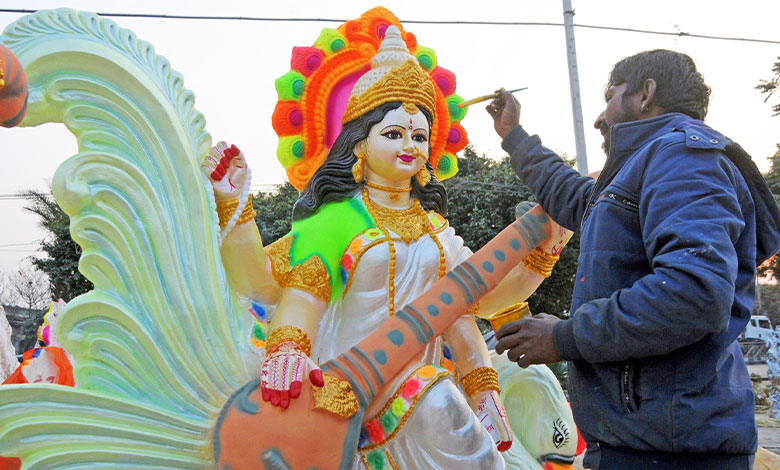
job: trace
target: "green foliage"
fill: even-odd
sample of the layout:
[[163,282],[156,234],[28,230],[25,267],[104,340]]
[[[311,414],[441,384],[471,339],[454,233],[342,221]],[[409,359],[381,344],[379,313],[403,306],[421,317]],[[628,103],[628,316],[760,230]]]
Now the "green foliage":
[[287,234],[290,231],[292,219],[292,208],[299,195],[298,191],[288,182],[277,187],[277,191],[270,193],[258,193],[253,196],[253,205],[257,213],[255,220],[261,233],[262,240],[264,245],[270,244]]
[[[773,64],[772,71],[775,75],[768,80],[761,80],[755,88],[766,94],[765,102],[769,100],[778,88],[780,85],[780,56],[777,61]],[[776,116],[780,115],[780,103],[779,103],[772,106],[773,115]]]
[[[771,159],[772,163],[770,170],[762,175],[767,183],[776,201],[780,202],[780,144],[776,144],[778,149]],[[768,276],[777,280],[780,275],[780,257],[776,254],[770,258],[757,268],[759,276]]]
[[[769,157],[772,163],[769,171],[763,175],[776,201],[780,204],[780,144],[777,144],[777,150],[773,156]],[[775,76],[769,80],[762,80],[756,88],[767,94],[765,102],[769,100],[780,85],[780,57],[778,57],[778,61],[774,63],[772,70]],[[768,276],[777,280],[780,275],[780,257],[776,254],[758,267],[758,274],[761,276]],[[763,305],[763,310],[772,320],[774,325],[780,320],[780,304],[772,304],[772,309],[768,309]],[[775,116],[780,115],[780,103],[771,107]],[[771,300],[775,297],[774,293],[767,293],[766,298]],[[763,298],[764,294],[764,286],[762,285],[759,293]],[[777,286],[774,286],[774,290],[777,291]],[[772,318],[773,313],[776,317]]]
[[448,220],[469,247],[475,251],[483,246],[504,228],[515,220],[514,211],[517,204],[532,197],[529,190],[517,179],[506,158],[499,162],[482,155],[478,155],[471,146],[467,146],[458,161],[459,173],[444,182],[448,196]]
[[770,319],[772,326],[780,325],[780,286],[776,283],[758,283],[758,293],[756,302],[754,306],[753,314],[760,315],[765,315]]
[[[509,163],[508,156],[499,161],[478,155],[470,145],[464,151],[458,162],[459,171],[456,176],[444,182],[448,192],[449,202],[448,220],[469,247],[475,251],[480,248],[514,220],[514,208],[520,201],[534,200],[529,190],[516,176]],[[560,316],[569,310],[576,271],[579,251],[579,239],[575,236],[568,244],[555,268],[551,277],[545,280],[537,290],[528,300],[531,311],[535,313],[544,312]]]
[[71,238],[69,228],[69,218],[49,194],[33,190],[20,193],[27,201],[26,210],[39,216],[39,224],[47,233],[47,237],[41,242],[41,250],[48,255],[44,258],[33,258],[32,263],[37,268],[48,275],[51,286],[51,294],[53,299],[61,298],[67,302],[79,295],[91,290],[93,286],[78,270],[78,265],[81,254],[81,248]]

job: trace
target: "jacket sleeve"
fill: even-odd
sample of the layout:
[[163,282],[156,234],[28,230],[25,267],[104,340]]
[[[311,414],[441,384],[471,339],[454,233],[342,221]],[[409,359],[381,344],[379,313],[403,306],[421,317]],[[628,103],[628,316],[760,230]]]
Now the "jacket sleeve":
[[595,182],[591,177],[581,175],[575,170],[571,168],[553,151],[543,146],[538,135],[530,136],[521,126],[517,126],[503,139],[502,146],[510,155],[511,165],[519,177],[529,188],[545,211],[560,225],[575,232],[579,232],[582,219]]
[[720,151],[712,149],[692,151],[679,142],[659,150],[651,159],[644,173],[639,205],[639,215],[644,247],[652,272],[636,281],[631,287],[616,291],[608,298],[597,299],[582,305],[571,318],[556,325],[554,332],[555,347],[563,359],[584,359],[590,362],[618,361],[667,353],[698,341],[708,334],[725,331],[729,323],[735,292],[738,264],[735,246],[745,226],[740,197],[749,199],[744,181],[735,168]]

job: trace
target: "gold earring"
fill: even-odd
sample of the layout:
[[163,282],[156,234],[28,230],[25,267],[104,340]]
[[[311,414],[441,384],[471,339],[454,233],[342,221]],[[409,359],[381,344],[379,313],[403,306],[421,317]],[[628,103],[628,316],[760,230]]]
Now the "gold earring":
[[645,104],[641,105],[640,110],[642,112],[647,112],[648,108],[647,105],[643,105]]
[[431,175],[427,168],[424,165],[416,175],[415,173],[415,178],[419,184],[423,187],[427,185],[431,180]]
[[352,173],[355,180],[358,184],[364,180],[365,174],[364,164],[365,160],[365,154],[362,152],[358,152],[356,155],[357,159],[352,168]]

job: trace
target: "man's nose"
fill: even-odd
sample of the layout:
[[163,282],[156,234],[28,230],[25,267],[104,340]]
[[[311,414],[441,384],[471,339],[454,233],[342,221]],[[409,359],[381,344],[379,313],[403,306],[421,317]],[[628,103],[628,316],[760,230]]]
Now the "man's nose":
[[601,125],[601,122],[606,123],[605,115],[605,111],[602,111],[597,118],[594,123],[594,128],[599,129],[600,129]]

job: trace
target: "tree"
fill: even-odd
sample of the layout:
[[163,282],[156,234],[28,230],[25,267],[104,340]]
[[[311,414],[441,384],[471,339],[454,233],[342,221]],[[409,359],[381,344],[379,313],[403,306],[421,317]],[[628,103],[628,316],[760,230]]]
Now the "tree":
[[5,279],[6,275],[0,271],[0,306],[11,305],[14,303],[15,296],[14,295],[7,280]]
[[291,230],[292,216],[292,208],[299,195],[298,190],[288,182],[278,186],[276,191],[268,193],[258,193],[253,196],[253,205],[257,213],[255,220],[260,231],[264,246],[272,243],[287,234]]
[[62,210],[50,194],[32,190],[20,193],[27,201],[26,210],[39,216],[39,225],[47,232],[47,236],[41,244],[41,250],[48,255],[43,258],[33,259],[33,265],[48,275],[51,285],[51,294],[55,299],[60,298],[67,302],[81,294],[92,290],[93,286],[78,270],[78,265],[81,254],[81,247],[71,239],[69,227],[70,223],[68,215]]
[[[780,144],[777,144],[777,150],[773,156],[769,157],[772,163],[769,172],[762,174],[777,202],[780,202]],[[766,94],[765,102],[769,100],[780,85],[780,57],[778,57],[778,61],[774,63],[772,70],[775,75],[769,80],[762,80],[755,88]],[[762,276],[770,276],[777,280],[780,275],[780,257],[775,255],[758,267],[758,274]],[[771,107],[775,116],[780,115],[780,103]]]
[[[755,88],[766,94],[765,102],[769,100],[778,88],[780,85],[780,55],[777,61],[773,64],[772,71],[775,75],[768,80],[761,80]],[[772,106],[773,115],[776,116],[780,115],[780,103],[779,103]]]
[[[472,146],[468,146],[458,160],[459,171],[457,175],[444,183],[448,190],[449,204],[448,220],[469,247],[475,252],[496,235],[504,228],[515,220],[515,206],[522,201],[533,201],[533,197],[528,189],[516,176],[509,163],[509,156],[497,161],[476,153]],[[556,266],[551,277],[545,280],[528,300],[532,313],[544,312],[560,316],[569,311],[579,251],[579,239],[575,236],[568,244]],[[567,161],[571,166],[574,161]]]
[[767,283],[759,283],[757,287],[760,294],[759,298],[761,299],[760,305],[756,302],[753,313],[759,315],[765,315],[769,318],[772,325],[775,326],[780,325],[780,291],[777,284]]
[[31,263],[21,263],[17,269],[9,273],[4,274],[2,282],[5,285],[6,299],[3,300],[9,305],[14,305],[25,308],[30,312],[34,310],[39,310],[45,308],[50,301],[49,282],[46,274],[38,270]]

